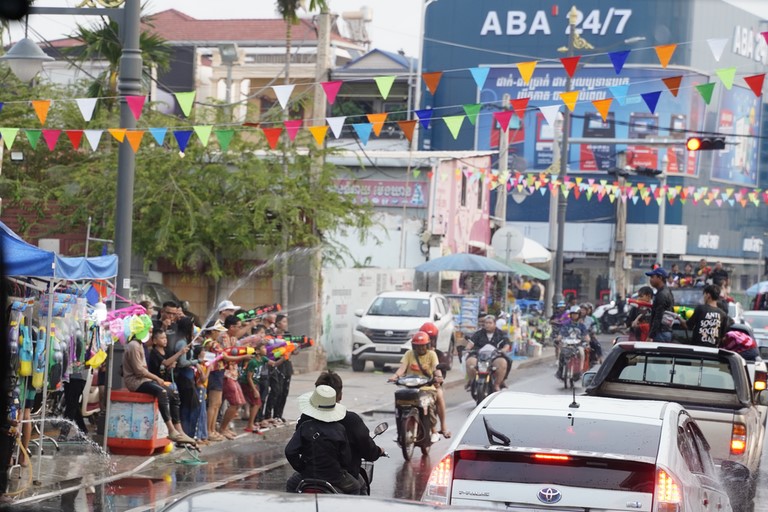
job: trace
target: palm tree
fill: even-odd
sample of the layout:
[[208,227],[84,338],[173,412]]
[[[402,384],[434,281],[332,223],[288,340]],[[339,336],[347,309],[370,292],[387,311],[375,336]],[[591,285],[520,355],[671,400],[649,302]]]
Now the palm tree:
[[[290,68],[292,37],[292,26],[299,23],[298,10],[302,5],[306,3],[304,0],[277,0],[277,11],[286,23],[286,61],[285,84],[290,83]],[[309,0],[308,10],[311,11],[315,10],[326,11],[328,10],[327,0]]]

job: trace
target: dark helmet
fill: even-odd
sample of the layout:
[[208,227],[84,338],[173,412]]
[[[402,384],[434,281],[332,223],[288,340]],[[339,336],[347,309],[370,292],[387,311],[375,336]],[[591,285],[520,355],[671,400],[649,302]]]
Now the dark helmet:
[[425,322],[418,330],[425,333],[431,338],[435,338],[438,336],[439,330],[435,324],[431,322]]
[[418,331],[413,337],[411,341],[412,346],[423,345],[430,345],[430,340],[429,336],[426,332]]

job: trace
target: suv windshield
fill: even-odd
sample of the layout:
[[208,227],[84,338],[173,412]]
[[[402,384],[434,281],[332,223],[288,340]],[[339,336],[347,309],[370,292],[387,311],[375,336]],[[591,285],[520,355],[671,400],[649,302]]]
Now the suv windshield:
[[384,297],[378,297],[368,310],[367,315],[376,316],[418,317],[425,318],[430,317],[430,299],[412,298]]

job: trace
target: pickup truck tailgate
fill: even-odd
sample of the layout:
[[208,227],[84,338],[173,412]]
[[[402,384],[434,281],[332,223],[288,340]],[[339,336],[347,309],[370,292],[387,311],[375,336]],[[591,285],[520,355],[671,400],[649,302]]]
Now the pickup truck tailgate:
[[736,460],[730,454],[730,446],[733,422],[742,416],[738,412],[730,412],[726,410],[717,410],[698,408],[687,403],[685,406],[695,420],[710,445],[710,452],[713,459],[718,463],[723,460]]

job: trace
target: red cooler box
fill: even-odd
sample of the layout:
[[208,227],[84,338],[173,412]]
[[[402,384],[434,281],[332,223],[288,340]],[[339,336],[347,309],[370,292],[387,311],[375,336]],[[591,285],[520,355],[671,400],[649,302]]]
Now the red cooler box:
[[111,453],[126,455],[138,455],[149,456],[165,448],[170,442],[167,437],[167,429],[160,414],[155,397],[148,394],[131,392],[126,389],[112,391],[109,417],[107,419],[108,447]]

